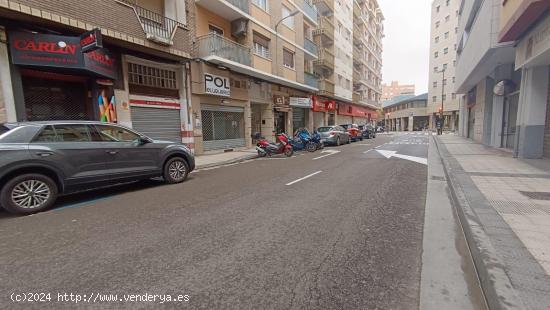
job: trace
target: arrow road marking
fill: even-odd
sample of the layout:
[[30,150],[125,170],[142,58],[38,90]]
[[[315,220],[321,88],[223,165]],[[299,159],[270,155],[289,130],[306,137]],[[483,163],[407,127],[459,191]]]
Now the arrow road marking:
[[399,158],[427,165],[427,159],[425,158],[418,157],[400,154],[399,154],[395,151],[381,150],[377,150],[378,154],[379,153],[388,159],[392,157]]
[[325,157],[334,155],[341,152],[342,151],[336,150],[324,150],[320,153],[324,154],[322,153],[329,153],[325,155],[324,155],[314,158],[313,159],[313,160],[317,160]]
[[307,179],[320,173],[322,173],[322,171],[318,171],[316,172],[311,174],[296,180],[286,184],[286,186],[289,186],[299,182]]

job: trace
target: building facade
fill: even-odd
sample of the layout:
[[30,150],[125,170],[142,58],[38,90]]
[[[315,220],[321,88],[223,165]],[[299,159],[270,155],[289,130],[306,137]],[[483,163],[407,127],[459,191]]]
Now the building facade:
[[192,35],[189,29],[195,27],[187,15],[188,3],[184,1],[160,0],[140,1],[138,6],[135,1],[117,0],[104,0],[92,5],[84,1],[44,1],[11,0],[0,2],[0,122],[55,120],[95,120],[119,123],[136,129],[154,138],[181,141],[193,147],[192,139],[187,139],[192,125],[188,118],[187,67],[186,62],[190,56]]
[[443,123],[444,129],[453,131],[458,128],[459,112],[459,100],[455,90],[456,79],[455,72],[457,61],[457,40],[459,16],[459,8],[462,0],[435,0],[432,2],[431,21],[429,74],[428,97],[428,107],[427,111],[430,116],[430,126],[434,130],[436,121],[440,117],[442,109],[443,115]]
[[415,95],[415,85],[411,84],[401,84],[397,81],[391,81],[391,84],[382,84],[382,95],[381,100],[384,101],[391,100],[398,96],[407,95]]
[[421,95],[409,97],[411,95],[401,95],[405,98],[393,102],[389,102],[385,105],[383,110],[385,118],[385,126],[387,131],[420,131],[428,128],[429,123],[428,104],[428,94],[426,93]]

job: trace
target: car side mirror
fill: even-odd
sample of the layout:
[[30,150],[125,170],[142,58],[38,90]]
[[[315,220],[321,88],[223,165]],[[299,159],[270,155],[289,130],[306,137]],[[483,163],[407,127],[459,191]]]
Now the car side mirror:
[[138,140],[138,142],[140,145],[149,144],[147,143],[152,143],[152,140],[150,138],[142,136],[140,136]]

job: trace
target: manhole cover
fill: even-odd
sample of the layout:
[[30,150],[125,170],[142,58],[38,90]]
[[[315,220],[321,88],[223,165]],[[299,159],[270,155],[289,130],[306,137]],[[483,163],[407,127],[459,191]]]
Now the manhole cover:
[[536,192],[520,191],[523,195],[535,200],[541,200],[550,201],[550,192]]

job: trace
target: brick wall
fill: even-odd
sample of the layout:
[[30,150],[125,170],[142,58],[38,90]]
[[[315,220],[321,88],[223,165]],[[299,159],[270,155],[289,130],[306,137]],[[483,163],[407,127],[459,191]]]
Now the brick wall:
[[[187,29],[179,28],[176,33],[173,46],[165,46],[157,44],[146,39],[142,28],[133,9],[115,0],[96,0],[92,1],[86,0],[0,0],[0,8],[9,8],[9,10],[36,17],[38,19],[52,21],[82,30],[100,27],[104,36],[106,36],[156,49],[180,56],[187,56],[191,53],[192,41],[192,33],[188,30],[194,28],[194,19],[188,19]],[[187,1],[188,10],[192,11],[193,0],[180,0]],[[17,15],[9,14],[10,17],[17,19]]]

